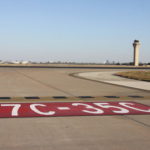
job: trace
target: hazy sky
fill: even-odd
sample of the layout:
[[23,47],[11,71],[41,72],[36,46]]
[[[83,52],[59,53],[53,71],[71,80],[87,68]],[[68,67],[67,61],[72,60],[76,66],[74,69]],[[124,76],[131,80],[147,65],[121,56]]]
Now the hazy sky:
[[133,49],[132,42],[136,39],[141,40],[140,61],[145,62],[150,62],[150,0],[0,0],[0,60],[21,60],[44,61],[52,60],[53,61],[66,61],[89,62],[104,62],[105,60],[125,62],[132,61]]

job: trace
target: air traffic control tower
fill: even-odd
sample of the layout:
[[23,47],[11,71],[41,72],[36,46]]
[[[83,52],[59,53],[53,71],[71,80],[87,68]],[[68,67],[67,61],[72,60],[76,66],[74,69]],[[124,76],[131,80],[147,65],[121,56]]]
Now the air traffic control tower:
[[134,48],[134,61],[133,59],[134,63],[134,66],[139,66],[139,52],[140,44],[139,40],[134,40],[133,46]]

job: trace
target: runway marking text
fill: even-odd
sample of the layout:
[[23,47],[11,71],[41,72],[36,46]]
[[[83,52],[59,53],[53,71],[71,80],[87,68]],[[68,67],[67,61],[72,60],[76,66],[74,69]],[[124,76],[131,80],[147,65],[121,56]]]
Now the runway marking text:
[[78,102],[53,102],[51,103],[1,103],[0,106],[0,118],[22,117],[35,117],[54,116],[79,116],[104,115],[124,115],[143,114],[150,114],[150,106],[147,106],[139,103],[131,102],[84,102],[86,103]]

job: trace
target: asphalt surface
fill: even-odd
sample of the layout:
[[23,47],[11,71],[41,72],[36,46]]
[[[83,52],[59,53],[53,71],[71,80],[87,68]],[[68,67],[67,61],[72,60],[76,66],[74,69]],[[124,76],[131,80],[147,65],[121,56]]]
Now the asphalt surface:
[[[0,149],[5,150],[12,150],[16,149],[23,150],[29,149],[36,150],[81,150],[105,150],[109,149],[114,150],[148,150],[150,146],[150,115],[126,115],[122,116],[102,116],[56,117],[32,118],[14,118],[0,119]],[[73,77],[68,74],[80,72],[93,71],[89,69],[63,69],[47,68],[0,68],[0,96],[71,96],[79,96],[83,95],[100,96],[109,95],[122,96],[135,95],[150,96],[150,93],[145,91],[124,87],[107,84],[100,82],[96,82]],[[150,105],[150,100],[139,100],[135,99],[134,101],[144,104]],[[103,70],[95,69],[94,71],[105,71]]]

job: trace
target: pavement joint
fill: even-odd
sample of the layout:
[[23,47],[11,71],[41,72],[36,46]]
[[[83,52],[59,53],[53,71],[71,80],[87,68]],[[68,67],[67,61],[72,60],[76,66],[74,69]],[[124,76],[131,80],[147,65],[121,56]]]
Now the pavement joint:
[[124,115],[124,117],[139,124],[145,127],[146,127],[150,128],[150,125],[142,122],[130,117],[131,116]]

